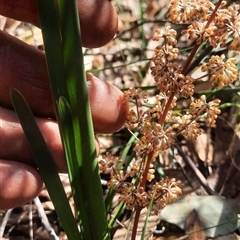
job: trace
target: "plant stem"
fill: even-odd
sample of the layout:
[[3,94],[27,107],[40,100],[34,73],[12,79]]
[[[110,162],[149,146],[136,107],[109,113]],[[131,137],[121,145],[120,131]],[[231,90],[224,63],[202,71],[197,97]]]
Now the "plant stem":
[[216,6],[215,7],[215,8],[210,17],[208,20],[207,24],[206,24],[205,28],[208,28],[212,21],[213,21],[217,11],[221,5],[221,4],[223,0],[219,0]]
[[143,172],[142,178],[140,182],[140,187],[146,188],[145,187],[147,179],[147,176],[149,171],[150,165],[153,161],[154,152],[153,151],[149,153],[148,156],[146,164],[144,170],[144,174]]
[[194,47],[191,52],[190,55],[187,60],[182,71],[182,75],[183,74],[185,75],[191,62],[192,62],[192,60],[196,53],[200,45],[201,44],[196,43],[194,46]]
[[161,125],[163,124],[165,120],[170,107],[173,99],[175,95],[174,91],[169,97],[169,98],[165,106],[163,113],[160,118],[159,120],[159,124]]
[[[146,164],[144,169],[142,178],[140,182],[140,187],[146,188],[145,187],[147,179],[148,171],[149,173],[150,164],[152,163],[154,155],[154,153],[153,151],[148,154],[148,155]],[[135,240],[137,231],[138,224],[140,216],[140,213],[143,208],[139,206],[136,209],[134,220],[132,232],[132,236],[131,239],[134,240]]]
[[142,208],[143,207],[138,206],[136,209],[134,220],[132,232],[131,240],[135,240],[136,238],[138,224],[140,216],[140,215]]
[[[147,177],[151,162],[152,162],[154,154],[154,152],[150,152],[148,155],[147,161],[144,170],[141,181],[140,182],[140,187],[141,187],[145,188]],[[162,114],[158,121],[160,125],[163,125],[165,121],[168,112],[170,108],[172,102],[175,95],[175,92],[171,92]],[[183,68],[182,73],[182,74],[186,75],[189,67],[200,46],[200,43],[196,43],[189,56]],[[133,226],[131,240],[135,240],[137,232],[137,229],[141,211],[143,209],[141,206],[137,206],[136,209]],[[205,27],[205,29],[209,27],[214,18],[219,7],[221,6],[222,0],[219,0],[208,21]]]
[[[200,44],[196,43],[190,54],[190,55],[187,60],[183,68],[182,73],[183,74],[185,75],[186,74],[190,64],[192,62],[193,58],[195,55],[200,45]],[[213,21],[217,11],[220,6],[222,2],[222,0],[219,0],[215,8],[210,16],[210,17],[207,22],[205,27],[203,28],[205,29],[209,27],[212,21]]]
[[[201,44],[196,43],[190,54],[190,55],[187,60],[183,68],[182,73],[183,74],[185,75],[186,74],[189,67],[200,45]],[[163,125],[162,124],[164,123],[166,116],[171,104],[175,94],[176,93],[172,92],[165,107],[162,115],[160,119],[159,120],[159,124]],[[209,27],[212,21],[213,21],[217,11],[220,6],[222,2],[222,0],[219,0],[207,23],[206,24],[205,29]]]

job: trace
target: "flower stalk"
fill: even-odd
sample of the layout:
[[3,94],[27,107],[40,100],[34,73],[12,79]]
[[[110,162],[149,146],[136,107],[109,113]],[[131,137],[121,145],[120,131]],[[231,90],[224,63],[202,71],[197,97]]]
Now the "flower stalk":
[[[138,224],[142,209],[148,208],[151,214],[158,214],[169,203],[177,199],[182,192],[182,183],[173,178],[166,178],[159,181],[155,180],[153,164],[160,153],[167,150],[175,144],[176,137],[180,134],[187,140],[195,140],[203,131],[200,127],[199,118],[205,118],[207,127],[215,127],[216,119],[220,112],[218,108],[220,99],[213,99],[208,102],[204,95],[197,99],[193,97],[196,80],[189,75],[188,70],[201,44],[205,43],[213,49],[218,46],[225,47],[228,37],[233,39],[228,49],[240,51],[239,37],[240,15],[240,4],[224,9],[226,2],[221,0],[215,5],[209,0],[200,0],[197,4],[195,0],[172,0],[167,15],[170,22],[177,24],[188,23],[188,27],[181,32],[181,36],[186,36],[189,41],[196,43],[185,63],[181,65],[177,61],[179,53],[177,38],[177,32],[168,25],[163,29],[157,29],[152,37],[153,41],[164,40],[155,49],[155,54],[152,60],[153,65],[150,69],[158,91],[153,106],[146,109],[148,98],[146,94],[140,89],[131,88],[124,93],[126,101],[133,104],[133,108],[129,112],[126,125],[129,130],[135,130],[139,132],[139,136],[133,149],[136,153],[136,158],[128,171],[124,171],[116,166],[122,160],[107,153],[99,163],[100,170],[108,169],[110,173],[109,187],[113,187],[116,192],[120,194],[119,201],[125,204],[126,208],[135,212],[132,228],[131,240],[137,237]],[[203,72],[208,71],[199,80],[208,75],[211,85],[221,88],[237,80],[238,74],[234,58],[226,59],[225,55],[217,56],[212,55],[207,62],[202,62],[199,66]],[[192,99],[188,109],[177,115],[172,112],[176,106],[176,100],[181,97]]]

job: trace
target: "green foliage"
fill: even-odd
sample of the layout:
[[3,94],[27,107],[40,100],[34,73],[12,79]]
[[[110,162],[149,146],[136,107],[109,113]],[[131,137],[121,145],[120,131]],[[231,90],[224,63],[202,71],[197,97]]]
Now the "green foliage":
[[73,215],[66,195],[62,184],[57,171],[54,161],[50,153],[42,135],[39,128],[29,107],[27,103],[21,94],[14,88],[11,93],[12,101],[16,112],[18,116],[23,129],[26,136],[35,160],[40,173],[43,180],[47,188],[52,201],[54,205],[56,211],[68,238],[69,239],[80,239],[81,236],[77,227],[76,222]]
[[[54,0],[50,1],[44,1],[38,0],[37,4],[43,36],[49,76],[57,118],[68,167],[69,174],[76,211],[76,216],[78,223],[66,213],[70,209],[69,204],[60,194],[62,187],[57,176],[57,171],[54,167],[51,161],[51,157],[37,127],[19,94],[15,90],[13,93],[13,99],[16,109],[20,109],[25,108],[26,115],[22,114],[22,109],[18,111],[20,120],[23,126],[36,160],[38,163],[39,169],[53,202],[68,238],[73,240],[80,239],[78,228],[80,224],[82,239],[109,239],[106,217],[96,155],[94,135],[88,98],[81,42],[80,27],[76,3],[74,0],[70,1],[61,0],[56,4]],[[27,126],[28,121],[31,121],[31,125]],[[29,126],[36,126],[30,129]],[[17,100],[22,101],[17,104]]]

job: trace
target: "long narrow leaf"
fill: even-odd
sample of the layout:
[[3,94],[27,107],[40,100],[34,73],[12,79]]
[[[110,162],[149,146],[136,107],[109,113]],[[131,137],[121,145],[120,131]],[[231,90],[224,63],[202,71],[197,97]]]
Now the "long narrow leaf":
[[14,88],[11,93],[12,101],[13,105],[18,116],[24,132],[26,136],[41,176],[48,190],[58,216],[68,238],[73,240],[82,238],[77,227],[77,225],[73,215],[66,195],[62,184],[55,166],[54,161],[50,153],[42,135],[37,124],[29,107],[22,95]]
[[[58,1],[58,9],[56,8],[53,0],[37,0],[38,8],[43,35],[50,80],[60,131],[68,165],[69,175],[75,204],[83,238],[88,239],[100,240],[109,238],[107,226],[106,214],[104,206],[102,190],[98,170],[93,129],[87,91],[81,44],[80,26],[76,4],[74,0],[69,1],[63,0]],[[55,34],[54,42],[48,37]],[[50,8],[54,13],[49,12]],[[54,22],[54,29],[51,27]]]

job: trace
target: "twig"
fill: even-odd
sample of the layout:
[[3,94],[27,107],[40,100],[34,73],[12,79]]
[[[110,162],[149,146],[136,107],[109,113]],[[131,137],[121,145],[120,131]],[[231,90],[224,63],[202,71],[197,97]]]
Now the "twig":
[[29,236],[30,240],[33,240],[33,234],[34,236],[33,231],[33,211],[32,200],[29,204],[29,214],[28,212],[29,220]]
[[14,209],[8,209],[7,212],[6,212],[2,222],[0,226],[0,239],[4,238],[3,237],[4,231],[8,220],[13,210]]
[[202,186],[209,195],[217,195],[217,193],[213,190],[212,190],[208,184],[206,179],[203,175],[195,165],[191,159],[187,156],[186,155],[181,148],[177,142],[177,140],[175,145],[177,149],[179,154],[194,173],[196,177]]
[[130,32],[135,29],[145,24],[158,23],[166,24],[169,21],[165,20],[145,20],[143,21],[139,21],[141,22],[136,21],[134,25],[135,26],[130,27],[130,28],[125,30],[121,32],[117,35],[116,35],[114,39],[120,38],[123,35],[128,32]]
[[37,207],[39,215],[41,218],[43,224],[45,228],[49,234],[51,240],[59,240],[59,238],[55,233],[55,232],[51,226],[49,222],[45,212],[40,201],[38,197],[37,197],[33,200],[34,202]]

